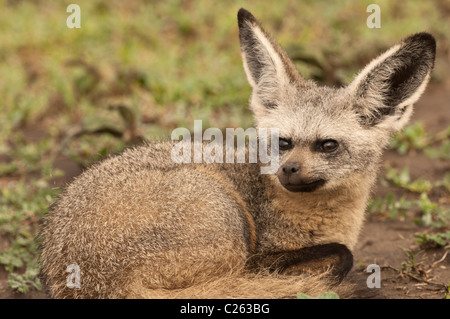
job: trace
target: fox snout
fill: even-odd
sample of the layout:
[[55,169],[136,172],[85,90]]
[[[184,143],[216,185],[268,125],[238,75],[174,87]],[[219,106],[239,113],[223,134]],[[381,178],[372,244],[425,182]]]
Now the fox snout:
[[278,169],[277,176],[279,181],[283,187],[292,192],[312,192],[324,185],[326,181],[323,179],[313,179],[309,177],[302,173],[301,163],[296,162],[287,162]]

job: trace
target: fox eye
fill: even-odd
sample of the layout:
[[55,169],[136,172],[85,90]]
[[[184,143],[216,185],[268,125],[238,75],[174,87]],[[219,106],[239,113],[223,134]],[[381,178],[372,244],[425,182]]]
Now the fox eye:
[[282,138],[280,138],[279,141],[279,150],[283,150],[281,151],[287,150],[291,148],[292,148],[292,144],[291,140],[286,139]]
[[339,145],[337,141],[330,139],[322,142],[321,143],[319,147],[319,150],[323,152],[330,153],[334,151],[338,148]]

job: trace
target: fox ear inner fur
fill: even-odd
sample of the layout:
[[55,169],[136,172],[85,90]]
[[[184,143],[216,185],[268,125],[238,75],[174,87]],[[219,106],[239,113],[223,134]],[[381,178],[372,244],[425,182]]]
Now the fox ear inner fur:
[[238,16],[239,35],[243,64],[248,80],[254,91],[263,105],[268,108],[277,108],[276,103],[279,91],[286,83],[300,83],[304,81],[293,64],[285,52],[268,34],[261,26],[254,16],[248,11],[244,9],[239,9]]
[[429,80],[434,65],[436,50],[436,41],[432,35],[422,32],[410,36],[381,55],[366,66],[349,86],[356,99],[356,111],[360,114],[361,123],[365,126],[373,126],[391,118],[390,125],[394,130],[398,130],[405,124],[412,112],[411,105],[417,101],[423,92]]

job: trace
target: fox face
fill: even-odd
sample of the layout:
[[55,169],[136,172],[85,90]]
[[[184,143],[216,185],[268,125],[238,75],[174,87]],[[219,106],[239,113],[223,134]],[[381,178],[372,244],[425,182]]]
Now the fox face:
[[250,104],[257,127],[279,128],[279,137],[280,165],[276,177],[282,188],[290,192],[313,192],[338,188],[356,174],[364,174],[375,171],[378,160],[391,135],[406,124],[412,113],[412,106],[419,98],[427,84],[434,65],[436,46],[433,36],[427,33],[418,33],[403,40],[367,65],[348,86],[340,88],[324,87],[302,77],[284,51],[263,29],[257,20],[248,11],[241,9],[238,13],[239,37],[244,68],[249,82],[253,89]]

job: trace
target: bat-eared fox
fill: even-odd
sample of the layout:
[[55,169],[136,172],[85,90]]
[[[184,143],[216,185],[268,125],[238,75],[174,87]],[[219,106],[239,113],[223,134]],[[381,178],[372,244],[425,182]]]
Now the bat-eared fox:
[[[334,88],[323,86],[302,77],[283,49],[274,41],[250,12],[240,8],[238,15],[239,38],[244,69],[252,91],[249,106],[254,116],[256,128],[278,129],[279,138],[274,149],[279,151],[278,171],[271,174],[261,174],[262,163],[180,163],[173,160],[171,153],[177,142],[172,140],[146,143],[111,156],[90,167],[67,186],[43,219],[39,236],[41,240],[41,279],[50,297],[55,298],[273,298],[294,297],[298,291],[313,295],[330,288],[338,290],[353,264],[352,251],[357,243],[371,189],[374,184],[382,152],[393,133],[401,129],[411,116],[414,104],[425,90],[434,65],[436,44],[432,35],[422,32],[407,37],[373,60],[345,87]],[[74,274],[78,283],[73,286]]]

